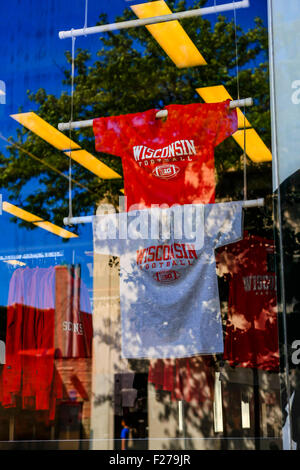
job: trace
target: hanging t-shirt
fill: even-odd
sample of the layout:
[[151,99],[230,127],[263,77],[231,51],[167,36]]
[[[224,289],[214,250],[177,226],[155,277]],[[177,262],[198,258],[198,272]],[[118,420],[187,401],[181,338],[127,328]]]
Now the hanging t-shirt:
[[229,273],[228,315],[226,327],[224,350],[224,358],[233,366],[256,368],[277,371],[279,367],[279,354],[276,285],[274,258],[274,241],[257,236],[247,234],[243,240],[223,248],[217,253],[218,268],[221,274]]
[[218,103],[196,103],[185,105],[170,105],[165,108],[169,112],[166,120],[156,118],[157,109],[153,109],[140,113],[98,118],[93,120],[93,126],[95,137],[95,146],[97,151],[118,156],[122,158],[125,194],[127,198],[127,210],[131,210],[131,206],[149,207],[153,204],[182,204],[213,203],[215,199],[215,183],[214,148],[237,130],[238,126],[236,110],[229,107],[230,100]]
[[[184,209],[194,209],[199,218],[195,218],[194,232],[183,230],[179,238],[178,208],[160,209],[151,209],[98,216],[94,217],[94,253],[120,255],[120,292],[122,339],[122,355],[126,358],[153,358],[186,357],[198,354],[210,354],[223,352],[223,339],[214,249],[242,238],[242,202],[216,204],[180,206]],[[154,238],[155,226],[160,224],[162,236]],[[164,231],[163,223],[171,229]],[[194,217],[188,217],[189,222]],[[166,223],[162,220],[166,216]]]

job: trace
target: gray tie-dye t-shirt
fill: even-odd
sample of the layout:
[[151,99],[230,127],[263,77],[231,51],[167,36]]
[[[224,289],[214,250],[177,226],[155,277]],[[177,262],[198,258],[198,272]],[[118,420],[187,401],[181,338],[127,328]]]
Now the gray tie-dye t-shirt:
[[[242,201],[235,202],[203,205],[176,206],[166,209],[151,209],[104,215],[93,217],[94,253],[115,255],[120,257],[120,298],[122,337],[122,355],[126,358],[174,358],[187,357],[199,354],[223,353],[223,338],[214,249],[242,239]],[[184,225],[183,218],[178,218],[178,213],[184,208],[191,210]]]

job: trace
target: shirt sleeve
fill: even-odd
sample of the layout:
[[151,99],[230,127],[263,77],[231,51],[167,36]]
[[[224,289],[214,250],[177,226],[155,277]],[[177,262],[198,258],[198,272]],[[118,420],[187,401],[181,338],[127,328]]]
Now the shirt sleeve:
[[243,201],[238,201],[236,202],[213,204],[207,205],[207,208],[205,216],[205,235],[213,242],[214,248],[216,248],[235,242],[242,239],[243,227]]
[[232,135],[238,128],[238,121],[236,109],[231,109],[229,105],[231,100],[215,103],[194,103],[186,105],[171,105],[169,106],[172,111],[171,115],[175,123],[180,121],[181,127],[186,133],[188,135],[192,137],[203,147],[215,147],[228,137]]
[[124,139],[124,134],[125,116],[118,116],[104,117],[93,119],[93,129],[95,137],[95,148],[97,152],[101,152],[109,154],[116,156],[122,157],[124,145],[123,141]]
[[235,108],[233,109],[230,108],[230,100],[226,100],[226,101],[219,103],[212,104],[210,111],[210,120],[212,128],[215,134],[214,137],[214,146],[218,145],[233,134],[238,128],[238,123],[237,112]]

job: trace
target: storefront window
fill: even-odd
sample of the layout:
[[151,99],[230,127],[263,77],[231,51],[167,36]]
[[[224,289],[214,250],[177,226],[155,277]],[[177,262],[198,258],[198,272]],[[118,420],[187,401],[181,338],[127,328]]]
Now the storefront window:
[[298,447],[298,322],[299,298],[297,290],[298,246],[297,112],[299,80],[293,64],[297,43],[287,52],[289,34],[300,11],[293,1],[293,13],[285,19],[282,0],[217,0],[149,1],[43,0],[13,0],[5,5],[1,18],[0,135],[1,234],[0,261],[0,449],[148,451],[237,450],[290,450]]

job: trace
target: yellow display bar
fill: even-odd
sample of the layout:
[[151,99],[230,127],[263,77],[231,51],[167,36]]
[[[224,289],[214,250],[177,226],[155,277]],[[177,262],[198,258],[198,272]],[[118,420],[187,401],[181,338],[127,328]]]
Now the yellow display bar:
[[10,116],[17,121],[25,127],[30,130],[44,140],[59,150],[80,149],[79,145],[71,140],[69,138],[36,114],[33,112],[28,112],[26,113],[14,114]]
[[11,117],[30,130],[57,149],[64,151],[64,153],[96,175],[100,178],[105,179],[114,179],[121,178],[121,176],[88,152],[84,150],[76,143],[71,140],[65,135],[34,113],[32,112],[11,115]]
[[4,262],[11,265],[16,266],[26,266],[26,263],[22,262],[18,260],[3,260],[3,262]]
[[[180,24],[178,20],[174,20],[165,23],[161,23],[145,26],[166,53],[178,68],[206,65],[207,63],[195,45]],[[166,1],[161,0],[133,5],[130,7],[136,15],[140,19],[171,14],[172,12],[165,2]]]
[[64,152],[67,156],[71,158],[78,163],[102,179],[112,179],[121,178],[121,176],[113,170],[99,160],[94,156],[85,150],[78,150],[74,151],[70,151]]
[[16,217],[26,221],[27,222],[33,223],[38,221],[42,221],[43,219],[31,213],[12,204],[6,201],[3,201],[2,207],[3,211],[4,211]]
[[[246,153],[249,158],[256,163],[266,162],[272,160],[272,156],[271,152],[262,140],[258,134],[252,127],[250,123],[239,108],[237,108],[238,122],[238,126],[240,129],[232,135],[234,139],[243,150],[244,148],[244,138],[246,142]],[[205,102],[210,103],[224,101],[232,98],[223,85],[216,86],[197,88],[197,92]],[[244,125],[246,128],[246,136],[244,136]]]
[[79,236],[62,228],[50,222],[46,221],[42,221],[40,222],[36,222],[33,224],[48,231],[63,238],[75,238]]
[[270,161],[272,160],[272,154],[255,130],[252,128],[245,130],[246,135],[244,137],[244,130],[237,130],[232,136],[242,149],[244,149],[244,142],[245,144],[245,151],[247,155],[253,162],[258,163]]
[[16,217],[31,223],[50,232],[63,238],[73,238],[78,237],[77,235],[64,229],[49,222],[45,221],[41,218],[37,216],[6,201],[3,201],[2,207],[3,211],[4,211]]

